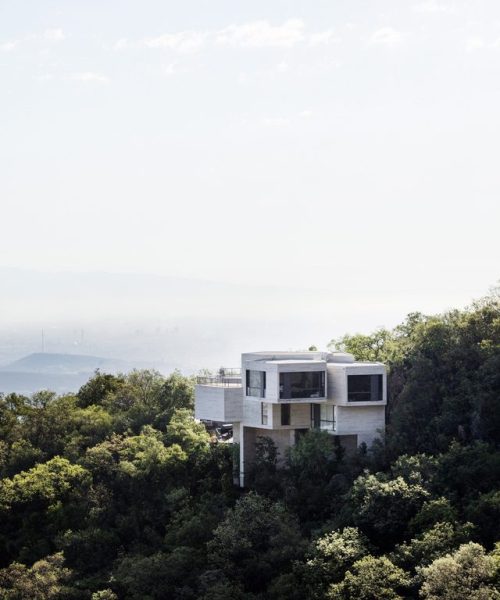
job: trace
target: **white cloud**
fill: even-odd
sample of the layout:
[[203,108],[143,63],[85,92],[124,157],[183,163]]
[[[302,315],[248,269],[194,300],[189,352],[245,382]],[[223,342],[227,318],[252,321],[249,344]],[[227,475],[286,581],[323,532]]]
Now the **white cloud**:
[[421,13],[448,13],[453,12],[453,7],[439,3],[435,0],[427,0],[413,6],[413,11]]
[[101,73],[93,72],[78,72],[80,73],[75,73],[70,76],[70,80],[86,83],[109,83],[109,78]]
[[198,51],[202,47],[205,42],[207,35],[206,33],[193,31],[182,31],[175,33],[169,33],[153,38],[149,38],[144,41],[144,45],[150,48],[159,48],[170,49],[182,53],[190,53]]
[[4,43],[0,45],[0,49],[3,51],[8,52],[12,51],[17,47],[20,42],[20,40],[13,40]]
[[281,117],[269,117],[263,119],[262,122],[265,126],[272,127],[284,127],[289,125],[291,121],[287,118]]
[[475,36],[467,39],[465,43],[465,47],[467,52],[472,52],[478,50],[483,49],[486,45],[483,39],[477,36]]
[[34,80],[39,82],[43,82],[50,81],[54,79],[54,75],[53,75],[49,73],[43,73],[34,76]]
[[225,46],[253,48],[276,47],[291,47],[305,39],[304,28],[304,24],[302,20],[298,19],[289,19],[281,25],[275,26],[271,25],[268,21],[263,20],[251,22],[241,25],[231,25],[220,31],[216,35],[215,40],[217,44]]
[[307,109],[300,112],[299,115],[301,118],[308,119],[312,117],[314,111]]
[[131,41],[126,38],[119,39],[112,46],[114,50],[145,47],[156,49],[169,49],[181,53],[192,53],[197,51],[207,44],[212,45],[239,48],[290,48],[300,43],[306,43],[311,46],[320,46],[339,42],[332,29],[317,32],[307,33],[302,19],[292,18],[279,25],[273,25],[266,20],[252,21],[238,25],[232,24],[220,30],[204,31],[189,30],[164,34],[137,41]]
[[123,50],[128,48],[132,46],[134,44],[131,44],[127,38],[122,38],[118,40],[113,44],[113,49],[116,50]]
[[340,38],[336,37],[332,29],[321,32],[317,32],[309,35],[309,45],[313,46],[326,45],[332,43],[340,43]]
[[62,29],[58,28],[53,29],[46,29],[43,33],[29,34],[21,38],[7,41],[0,45],[0,50],[8,52],[12,51],[22,44],[23,45],[29,42],[39,42],[39,41],[56,42],[63,41],[66,37]]
[[370,38],[370,43],[372,44],[388,46],[389,47],[394,46],[402,42],[404,38],[404,34],[396,30],[391,27],[384,27],[374,32]]
[[171,76],[177,73],[177,68],[175,63],[170,63],[164,67],[164,72],[166,76]]
[[54,29],[49,29],[45,30],[42,36],[44,40],[55,42],[58,42],[63,40],[66,39],[66,35],[64,33],[62,29],[58,28]]

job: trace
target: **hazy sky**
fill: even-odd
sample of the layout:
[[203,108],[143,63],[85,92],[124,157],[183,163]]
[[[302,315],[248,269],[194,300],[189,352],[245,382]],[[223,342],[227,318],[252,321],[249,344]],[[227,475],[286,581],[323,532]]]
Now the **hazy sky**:
[[328,291],[330,295],[352,293],[359,302],[374,295],[397,313],[418,309],[440,310],[482,295],[499,277],[500,152],[500,3],[496,0],[339,0],[295,1],[37,0],[0,0],[0,265],[45,270],[143,272],[260,285],[275,284]]

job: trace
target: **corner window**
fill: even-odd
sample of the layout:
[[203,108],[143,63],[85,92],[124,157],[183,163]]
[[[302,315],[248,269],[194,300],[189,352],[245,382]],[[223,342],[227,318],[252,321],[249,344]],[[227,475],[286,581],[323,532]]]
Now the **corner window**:
[[291,405],[289,404],[282,404],[281,407],[281,425],[284,426],[289,426],[290,424],[291,410]]
[[263,402],[261,404],[261,424],[264,425],[268,425],[268,404]]
[[382,401],[383,397],[383,376],[378,374],[372,375],[348,375],[348,402],[375,401]]
[[332,404],[311,404],[311,426],[313,429],[329,431],[335,431],[334,408]]
[[259,397],[264,398],[266,389],[266,374],[264,371],[250,370],[246,370],[246,396]]

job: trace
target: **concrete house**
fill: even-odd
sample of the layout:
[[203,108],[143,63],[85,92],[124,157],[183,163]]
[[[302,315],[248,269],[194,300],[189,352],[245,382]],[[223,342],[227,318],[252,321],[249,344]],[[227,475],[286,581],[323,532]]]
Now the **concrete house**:
[[272,438],[283,460],[287,447],[294,445],[301,434],[310,429],[325,430],[337,438],[347,451],[353,451],[362,443],[370,445],[385,427],[386,385],[386,369],[382,363],[357,362],[349,353],[307,352],[258,352],[242,354],[241,369],[220,369],[217,375],[198,378],[195,393],[195,417],[203,421],[233,424],[233,441],[240,444],[240,485],[244,486],[245,474],[254,457],[256,437],[261,436]]

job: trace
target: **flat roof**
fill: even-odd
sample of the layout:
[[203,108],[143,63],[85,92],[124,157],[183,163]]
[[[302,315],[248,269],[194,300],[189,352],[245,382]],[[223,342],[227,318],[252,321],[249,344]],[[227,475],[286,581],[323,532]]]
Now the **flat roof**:
[[325,366],[327,364],[325,360],[311,359],[272,359],[264,361],[267,363],[276,364],[308,364],[306,365],[315,364]]

